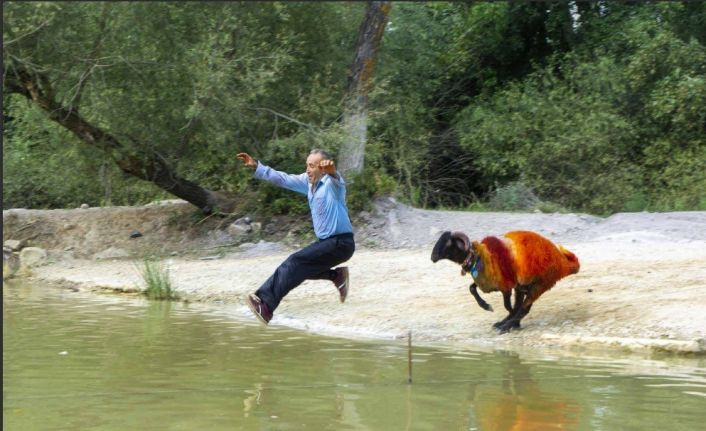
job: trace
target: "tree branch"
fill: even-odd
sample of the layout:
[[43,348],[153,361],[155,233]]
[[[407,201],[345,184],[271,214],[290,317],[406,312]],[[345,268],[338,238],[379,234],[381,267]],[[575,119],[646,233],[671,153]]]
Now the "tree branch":
[[74,95],[68,103],[69,109],[78,111],[82,92],[90,77],[97,65],[97,57],[106,35],[106,27],[108,16],[109,4],[104,2],[102,12],[101,19],[99,26],[98,36],[89,55],[87,60],[92,63],[88,69],[82,73],[76,86],[71,89],[76,88]]
[[302,122],[286,115],[273,110],[269,108],[261,107],[252,107],[248,106],[245,108],[252,110],[264,111],[268,112],[272,114],[276,117],[279,117],[304,127],[306,127],[313,131],[319,130],[319,128],[310,124]]
[[47,95],[52,93],[47,75],[37,72],[31,73],[21,68],[15,68],[13,76],[5,81],[5,88],[11,92],[22,94],[46,112],[49,118],[71,131],[82,141],[90,145],[106,150],[121,170],[143,180],[149,181],[166,191],[195,205],[205,213],[221,210],[228,210],[233,204],[232,200],[176,175],[162,155],[131,139],[138,150],[137,155],[112,135],[100,129],[80,116],[76,110],[68,109]]
[[3,42],[3,49],[13,44],[18,42],[26,37],[27,37],[35,33],[41,29],[48,24],[51,20],[47,20],[39,24],[39,26],[26,33],[19,36],[12,40],[5,42]]

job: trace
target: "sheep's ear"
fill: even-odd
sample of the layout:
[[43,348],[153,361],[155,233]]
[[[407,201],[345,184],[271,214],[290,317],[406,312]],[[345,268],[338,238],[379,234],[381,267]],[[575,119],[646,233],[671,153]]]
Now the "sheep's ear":
[[451,232],[449,231],[444,231],[437,241],[437,245],[440,247],[445,247],[450,245],[451,237]]
[[470,250],[470,241],[468,237],[464,233],[460,232],[453,232],[451,235],[451,239],[456,247],[460,250],[466,252]]

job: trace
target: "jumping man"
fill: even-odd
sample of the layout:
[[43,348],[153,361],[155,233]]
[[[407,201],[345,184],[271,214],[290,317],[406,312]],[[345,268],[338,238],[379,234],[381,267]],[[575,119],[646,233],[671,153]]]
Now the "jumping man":
[[254,177],[302,194],[307,195],[312,217],[314,229],[318,241],[289,256],[262,285],[255,293],[249,294],[246,302],[258,319],[267,325],[280,302],[290,291],[301,284],[305,280],[327,279],[332,281],[338,290],[340,302],[345,301],[349,288],[349,275],[347,267],[332,268],[350,259],[355,249],[354,238],[346,204],[346,186],[342,177],[336,170],[335,164],[330,155],[323,150],[313,149],[306,159],[306,172],[298,175],[289,174],[275,170],[254,159],[248,153],[238,153],[236,157],[248,168],[255,169]]

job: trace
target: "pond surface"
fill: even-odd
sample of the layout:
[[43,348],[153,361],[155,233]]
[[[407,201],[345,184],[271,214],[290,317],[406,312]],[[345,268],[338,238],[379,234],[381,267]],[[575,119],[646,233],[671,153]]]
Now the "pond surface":
[[120,296],[91,294],[44,286],[17,285],[3,284],[3,428],[7,430],[288,430],[530,430],[574,429],[583,430],[706,430],[706,361],[702,359],[673,359],[653,360],[595,357],[531,355],[502,352],[459,351],[444,347],[414,347],[414,384],[407,385],[407,341],[354,341],[316,336],[277,326],[265,328],[246,316],[240,307],[148,301]]

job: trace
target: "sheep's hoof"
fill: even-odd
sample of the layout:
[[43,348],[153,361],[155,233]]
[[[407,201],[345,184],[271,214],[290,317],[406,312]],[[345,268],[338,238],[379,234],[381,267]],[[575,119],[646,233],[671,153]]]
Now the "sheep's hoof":
[[499,334],[503,334],[509,332],[513,330],[521,329],[520,323],[516,321],[512,322],[498,322],[492,326],[497,330]]
[[508,321],[506,320],[502,320],[497,322],[496,321],[493,325],[492,324],[493,328],[497,329],[501,327],[502,327],[508,323]]

